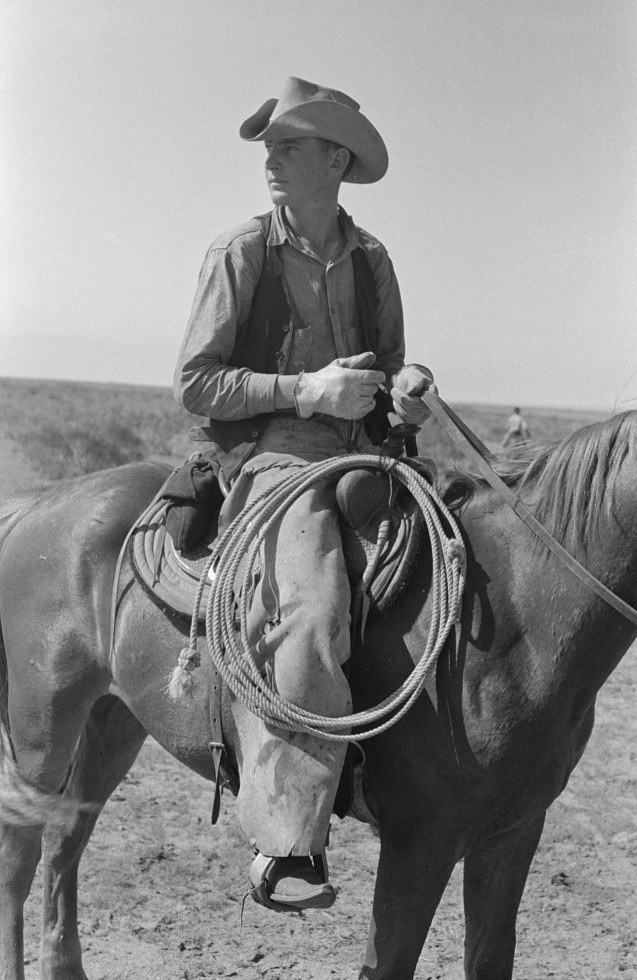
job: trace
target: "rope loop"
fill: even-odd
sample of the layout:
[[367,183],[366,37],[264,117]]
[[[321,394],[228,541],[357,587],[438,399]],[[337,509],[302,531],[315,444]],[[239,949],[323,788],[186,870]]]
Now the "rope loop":
[[[466,572],[466,554],[458,524],[435,490],[410,462],[381,455],[355,454],[308,464],[292,472],[257,498],[240,513],[216,542],[203,570],[193,612],[189,648],[182,651],[168,687],[168,696],[176,700],[185,693],[192,696],[193,671],[201,662],[196,649],[199,614],[205,583],[211,581],[205,619],[208,648],[215,667],[231,692],[265,723],[284,730],[306,733],[329,741],[361,741],[385,731],[405,715],[423,691],[452,628],[459,623]],[[259,671],[250,653],[247,626],[253,569],[262,543],[267,533],[296,499],[314,484],[349,470],[373,467],[389,474],[406,488],[418,505],[430,538],[433,571],[432,584],[433,611],[429,634],[423,655],[396,692],[371,709],[343,716],[329,717],[312,713],[281,698]],[[235,584],[240,565],[246,559],[242,582],[237,619]],[[215,576],[209,578],[208,573],[213,567]]]

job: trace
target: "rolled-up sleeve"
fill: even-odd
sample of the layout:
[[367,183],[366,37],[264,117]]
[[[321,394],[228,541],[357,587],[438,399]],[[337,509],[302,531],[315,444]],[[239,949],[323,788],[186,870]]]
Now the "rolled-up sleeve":
[[178,358],[173,385],[174,397],[192,414],[230,421],[250,417],[261,413],[274,411],[274,393],[276,376],[253,372],[246,368],[230,366],[230,362],[236,341],[238,328],[247,321],[255,289],[260,275],[264,251],[262,235],[259,228],[216,241],[206,255],[201,271],[189,321]]

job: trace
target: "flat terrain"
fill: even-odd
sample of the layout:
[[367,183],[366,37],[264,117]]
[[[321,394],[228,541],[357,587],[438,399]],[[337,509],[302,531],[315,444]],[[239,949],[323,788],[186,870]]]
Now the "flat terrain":
[[[155,743],[147,742],[129,776],[109,801],[88,847],[82,866],[80,918],[85,967],[89,980],[165,980],[238,977],[244,980],[355,980],[362,959],[370,911],[378,844],[368,828],[352,820],[334,821],[330,859],[332,878],[339,888],[339,900],[330,912],[285,917],[260,908],[248,899],[241,917],[250,853],[235,822],[233,800],[225,795],[220,824],[210,827],[210,786],[175,761]],[[544,836],[534,862],[518,922],[517,980],[612,980],[637,978],[637,940],[634,917],[637,906],[637,714],[637,648],[633,648],[603,690],[594,736],[566,791],[551,809]],[[436,917],[416,975],[417,980],[459,980],[462,976],[461,870],[459,866]],[[28,980],[38,980],[39,891],[36,887],[29,901],[27,922]]]
[[[379,845],[367,827],[350,820],[334,822],[330,860],[332,877],[339,890],[338,902],[330,912],[285,917],[260,908],[248,900],[241,912],[251,854],[235,822],[233,798],[225,795],[219,825],[210,827],[211,787],[148,740],[127,779],[108,801],[81,866],[80,918],[85,967],[89,980],[165,980],[238,977],[244,980],[354,980],[364,952]],[[552,807],[519,915],[516,980],[616,980],[637,980],[637,711],[637,647],[633,647],[599,695],[597,724],[588,750],[562,796]],[[81,415],[88,431],[109,434],[96,417],[118,418],[129,451],[176,458],[190,450],[183,434],[188,424],[163,390],[0,380],[0,496],[50,482],[56,460],[49,455],[43,467],[35,433],[44,422],[57,424],[59,455],[79,466],[78,454],[64,455],[69,444],[65,434]],[[462,974],[461,870],[459,866],[439,910],[416,975],[418,980],[460,980]],[[459,406],[459,413],[484,441],[498,443],[509,408]],[[525,412],[534,436],[558,435],[595,418],[595,413]],[[26,911],[27,980],[37,980],[40,886],[38,878]],[[453,458],[435,431],[422,449],[447,464]]]

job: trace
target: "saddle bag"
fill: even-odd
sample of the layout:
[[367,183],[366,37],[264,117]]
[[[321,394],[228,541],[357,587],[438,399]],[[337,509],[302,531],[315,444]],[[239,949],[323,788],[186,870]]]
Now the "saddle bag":
[[160,499],[166,501],[168,505],[166,513],[166,530],[170,535],[177,550],[188,552],[193,551],[218,517],[224,498],[219,482],[219,464],[198,454],[189,459],[168,478],[161,492]]

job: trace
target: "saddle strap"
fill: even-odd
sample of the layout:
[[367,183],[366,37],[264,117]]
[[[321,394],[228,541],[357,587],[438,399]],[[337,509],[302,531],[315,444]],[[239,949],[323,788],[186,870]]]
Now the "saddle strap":
[[[217,730],[213,731],[214,740],[209,743],[209,748],[213,758],[214,778],[212,811],[211,814],[211,824],[216,825],[220,812],[221,790],[222,786],[221,777],[221,765],[225,749],[220,722],[217,718],[217,724],[213,726]],[[220,696],[213,694],[213,700],[216,700],[220,707]]]

